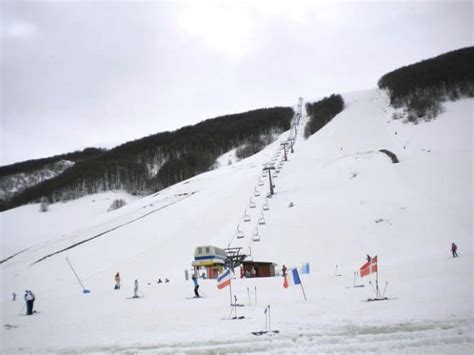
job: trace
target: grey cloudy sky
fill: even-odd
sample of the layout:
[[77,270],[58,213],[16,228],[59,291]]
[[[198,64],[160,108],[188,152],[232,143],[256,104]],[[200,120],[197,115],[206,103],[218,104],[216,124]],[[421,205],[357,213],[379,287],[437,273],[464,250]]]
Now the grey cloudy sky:
[[263,107],[294,104],[299,96],[316,98],[336,92],[345,92],[375,87],[378,79],[385,73],[404,65],[473,44],[473,6],[471,1],[284,1],[226,1],[1,1],[1,165],[68,152],[91,146],[111,146],[158,132],[174,129],[219,115]]

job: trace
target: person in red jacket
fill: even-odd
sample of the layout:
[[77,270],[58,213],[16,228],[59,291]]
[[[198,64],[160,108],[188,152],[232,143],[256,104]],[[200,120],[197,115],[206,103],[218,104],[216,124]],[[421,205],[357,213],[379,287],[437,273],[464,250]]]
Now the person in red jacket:
[[457,250],[457,246],[453,241],[452,244],[451,249],[453,257],[458,257]]

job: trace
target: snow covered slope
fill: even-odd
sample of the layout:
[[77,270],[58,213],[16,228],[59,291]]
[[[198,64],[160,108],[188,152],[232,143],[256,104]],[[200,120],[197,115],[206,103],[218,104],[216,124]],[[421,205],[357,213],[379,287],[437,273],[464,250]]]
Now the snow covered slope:
[[[446,104],[446,111],[434,121],[414,126],[391,120],[392,112],[383,94],[376,89],[344,95],[347,108],[320,131],[305,141],[301,136],[306,118],[301,121],[293,155],[284,163],[280,144],[289,137],[290,131],[255,156],[201,175],[129,204],[121,209],[100,215],[76,225],[53,223],[49,226],[37,224],[38,232],[52,237],[42,244],[31,235],[29,246],[22,242],[21,249],[28,248],[1,264],[2,279],[1,296],[2,324],[2,352],[93,352],[136,351],[141,353],[246,352],[298,353],[345,352],[453,352],[470,353],[473,344],[472,151],[472,99]],[[201,280],[201,289],[208,297],[201,299],[185,299],[192,295],[192,283],[184,280],[184,270],[189,269],[195,246],[208,244],[222,247],[239,245],[255,259],[294,266],[310,261],[311,274],[302,276],[308,301],[303,300],[300,288],[283,289],[281,278],[235,280],[232,291],[245,306],[237,311],[247,318],[239,321],[220,320],[230,312],[228,289],[218,291],[214,280]],[[2,259],[20,250],[15,241],[17,235],[26,235],[28,221],[34,221],[38,209],[24,206],[2,214]],[[387,302],[363,302],[374,294],[366,279],[360,280],[367,287],[351,289],[354,272],[362,265],[366,254],[378,255],[380,285],[388,281]],[[34,306],[40,311],[33,317],[21,317],[23,301],[11,302],[11,292],[21,294],[26,289],[32,289],[38,298]],[[271,160],[282,166],[275,180],[276,194],[267,201],[268,177],[262,177],[262,167]],[[272,310],[272,327],[281,331],[279,335],[256,337],[250,333],[265,327],[264,309],[269,304]],[[67,265],[67,256],[91,294],[84,294]],[[130,300],[135,279],[139,280],[143,298]],[[113,275],[121,272],[124,288],[113,291]],[[451,259],[449,249],[452,240],[458,244],[461,258]],[[389,150],[398,156],[400,163],[395,165],[380,149]],[[245,235],[244,239],[234,238],[237,224]],[[70,203],[51,206],[53,210],[67,209]],[[81,203],[82,213],[87,214],[92,205]],[[158,277],[172,280],[169,284],[156,284]],[[256,227],[261,241],[251,242]],[[250,222],[243,222],[244,211],[252,218]],[[266,224],[260,226],[257,221],[263,214]],[[249,208],[250,197],[256,203],[256,208]],[[265,203],[269,205],[269,211],[262,211]]]

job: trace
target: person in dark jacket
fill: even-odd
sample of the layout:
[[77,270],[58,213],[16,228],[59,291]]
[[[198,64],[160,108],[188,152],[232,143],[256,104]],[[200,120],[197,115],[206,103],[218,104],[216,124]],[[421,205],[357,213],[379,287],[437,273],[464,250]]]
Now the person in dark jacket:
[[33,310],[33,309],[35,298],[34,294],[31,291],[27,290],[26,289],[24,297],[26,304],[27,312],[26,314],[28,315],[32,315],[34,311]]
[[452,244],[451,248],[452,254],[453,257],[458,257],[457,250],[457,246],[453,241]]
[[120,289],[121,283],[120,275],[119,272],[117,272],[114,278],[115,282],[115,286],[114,288],[115,290]]
[[194,285],[194,289],[195,297],[200,297],[199,292],[198,293],[199,286],[196,275],[194,274],[193,273],[192,278]]

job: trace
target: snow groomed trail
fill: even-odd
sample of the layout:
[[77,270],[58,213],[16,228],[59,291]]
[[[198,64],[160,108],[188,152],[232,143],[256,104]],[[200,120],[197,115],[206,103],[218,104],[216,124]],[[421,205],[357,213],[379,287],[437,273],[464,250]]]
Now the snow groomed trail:
[[[2,236],[2,243],[10,254],[27,249],[1,265],[2,353],[94,352],[99,353],[406,353],[470,353],[473,345],[472,150],[472,99],[445,104],[445,112],[432,122],[413,125],[391,120],[392,112],[382,92],[371,90],[344,95],[347,108],[321,130],[306,141],[301,136],[306,117],[302,120],[293,152],[284,163],[281,145],[293,132],[285,132],[278,140],[256,155],[235,164],[202,174],[151,196],[130,202],[125,208],[105,213],[110,201],[97,196],[93,205],[90,198],[50,206],[53,213],[69,209],[67,214],[85,222],[69,230],[59,222],[44,224],[37,219],[38,207],[26,206],[1,214],[2,226],[16,226]],[[195,246],[212,245],[224,247],[230,244],[250,251],[254,259],[297,267],[308,261],[312,272],[302,277],[308,301],[304,300],[299,287],[282,288],[282,277],[234,280],[232,290],[244,306],[237,310],[244,320],[224,321],[230,310],[228,289],[218,290],[215,280],[200,280],[204,299],[185,299],[193,294],[191,281],[184,281],[184,270],[189,269]],[[379,256],[379,282],[387,283],[388,302],[364,302],[374,294],[368,281],[374,282],[373,276],[357,280],[366,287],[352,288],[354,272],[363,264],[366,254]],[[25,289],[32,289],[38,297],[34,307],[40,312],[30,317],[20,315],[23,301],[11,302],[11,293],[16,292],[20,298]],[[275,179],[275,195],[267,200],[268,178],[262,178],[262,169],[270,161],[280,168]],[[264,309],[269,304],[272,310],[272,329],[280,330],[279,334],[256,337],[250,332],[265,329]],[[38,259],[103,232],[109,231],[104,238],[96,238],[32,265]],[[84,295],[66,263],[65,256],[71,260],[90,294]],[[25,218],[35,221],[41,230],[27,238]],[[134,279],[139,279],[142,299],[131,299]],[[113,276],[118,270],[122,276],[122,290],[113,291]],[[460,257],[453,259],[448,251],[452,240],[458,244]],[[395,164],[379,149],[386,149],[398,155],[400,163]],[[234,237],[239,224],[245,236],[242,240]],[[251,216],[251,222],[242,222],[244,209]],[[158,285],[157,279],[168,277],[172,282]],[[22,244],[14,244],[15,233],[23,238]],[[256,226],[260,241],[251,241]],[[85,218],[91,206],[99,211]],[[263,212],[265,224],[260,226],[257,221]],[[257,206],[250,209],[250,196]]]

